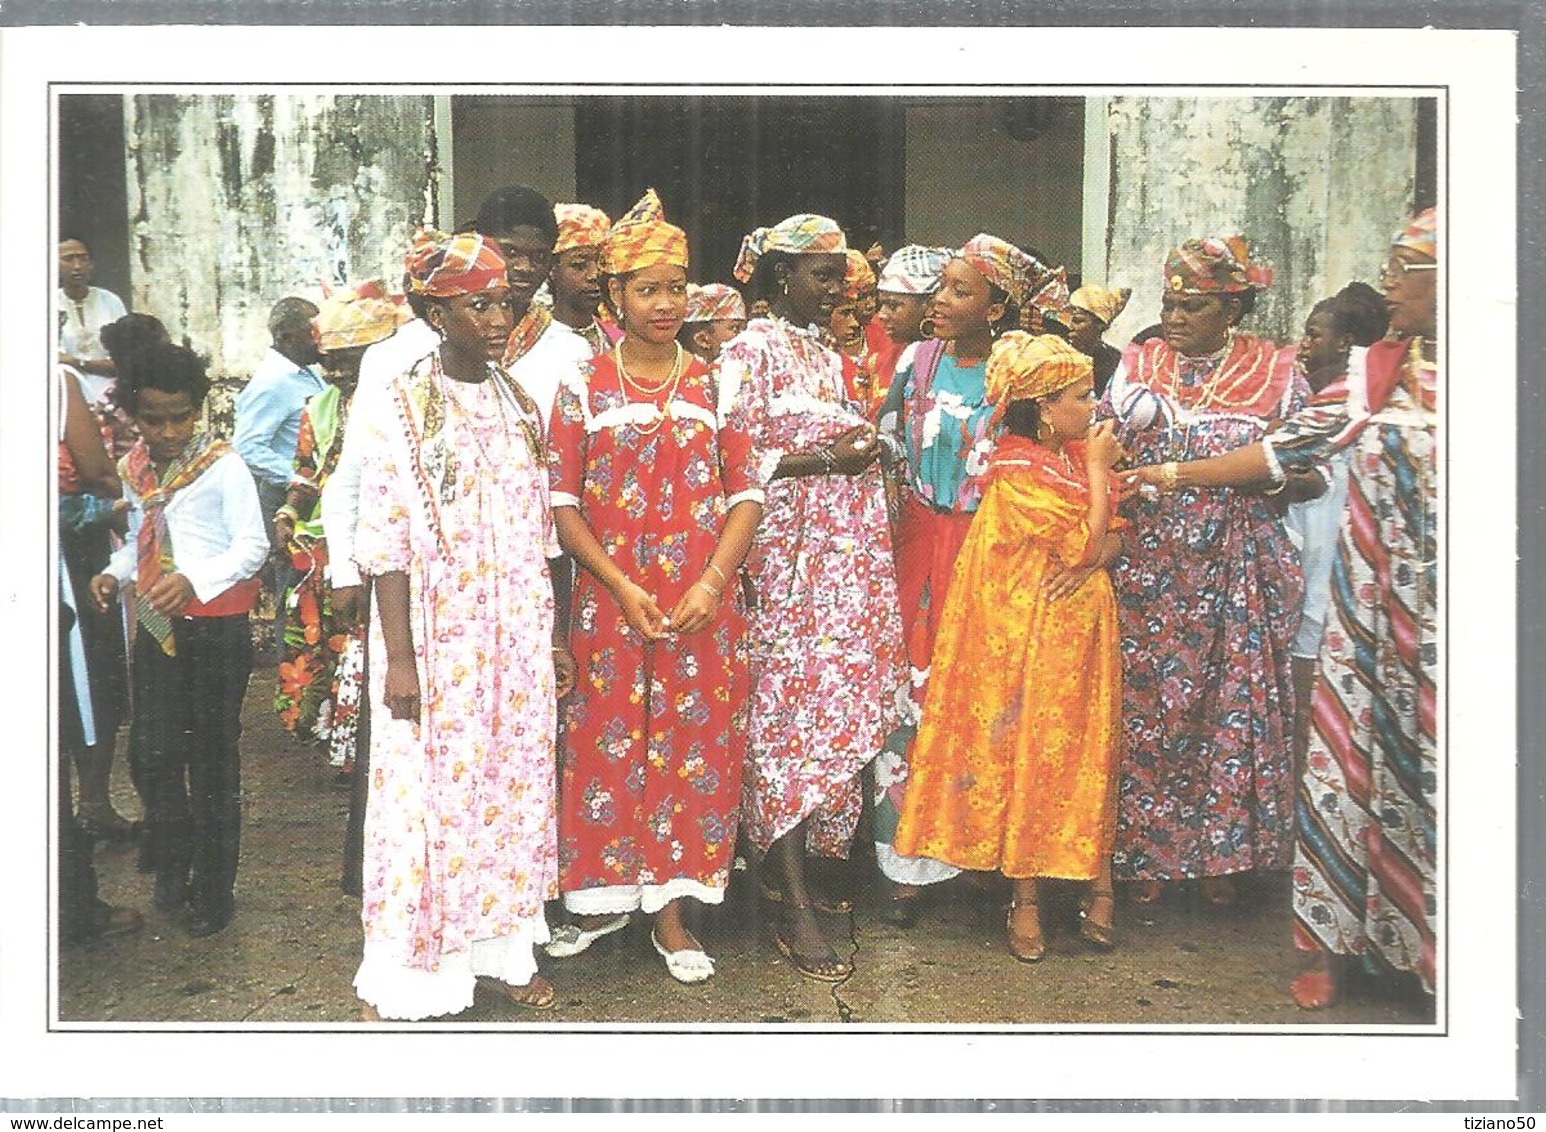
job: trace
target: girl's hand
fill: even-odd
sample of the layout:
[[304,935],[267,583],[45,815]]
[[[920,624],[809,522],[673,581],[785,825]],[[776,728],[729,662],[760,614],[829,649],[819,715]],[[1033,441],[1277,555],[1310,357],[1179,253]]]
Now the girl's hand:
[[1086,458],[1088,466],[1108,469],[1125,457],[1125,453],[1116,437],[1115,422],[1107,419],[1094,426],[1089,432],[1086,447]]
[[1058,601],[1075,593],[1094,572],[1098,567],[1092,565],[1073,568],[1068,567],[1059,562],[1053,562],[1043,583],[1043,590],[1049,601]]
[[556,689],[556,696],[561,699],[571,693],[576,685],[578,673],[576,660],[567,643],[559,640],[554,640],[552,648],[552,657],[554,665]]
[[279,511],[274,517],[275,540],[280,548],[288,548],[294,537],[295,527],[295,520],[288,511]]
[[154,610],[164,616],[173,617],[179,615],[196,596],[189,580],[181,573],[169,573],[159,578],[144,596]]
[[395,663],[389,659],[385,675],[383,700],[393,719],[408,720],[417,723],[420,719],[420,690],[416,667],[412,662]]
[[99,574],[90,579],[89,586],[92,599],[98,611],[103,613],[107,612],[118,593],[119,587],[117,580],[113,576],[105,574]]
[[667,620],[652,596],[635,583],[625,580],[615,595],[628,624],[648,641],[663,640],[667,634]]
[[1287,473],[1281,496],[1286,503],[1291,504],[1311,501],[1320,498],[1327,491],[1327,485],[1320,475],[1312,470],[1294,470]]
[[851,476],[862,472],[880,457],[880,448],[875,427],[870,424],[862,424],[843,434],[828,448],[840,473]]
[[721,598],[711,591],[709,582],[699,581],[689,588],[672,610],[669,617],[671,631],[679,634],[696,632],[713,624]]
[[1148,486],[1157,490],[1164,490],[1166,481],[1162,465],[1145,465],[1118,472],[1118,481],[1123,491],[1127,492],[1141,486]]
[[356,628],[361,624],[363,611],[363,585],[352,585],[332,588],[330,596],[334,617],[341,625]]

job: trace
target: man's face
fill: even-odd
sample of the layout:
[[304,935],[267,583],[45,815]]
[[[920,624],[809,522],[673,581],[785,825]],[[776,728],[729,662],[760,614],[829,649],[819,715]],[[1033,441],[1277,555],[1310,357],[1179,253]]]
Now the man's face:
[[525,313],[537,291],[548,278],[554,263],[551,241],[533,226],[519,226],[507,232],[491,235],[506,263],[510,300],[518,317]]
[[93,280],[93,262],[90,252],[80,240],[69,239],[58,244],[60,285],[72,296],[83,296]]

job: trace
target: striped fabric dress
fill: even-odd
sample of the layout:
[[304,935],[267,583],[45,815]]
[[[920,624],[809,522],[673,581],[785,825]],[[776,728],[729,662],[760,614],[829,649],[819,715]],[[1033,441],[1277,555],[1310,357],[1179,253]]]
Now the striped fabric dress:
[[[1313,697],[1313,727],[1306,767],[1297,798],[1298,834],[1294,870],[1295,943],[1299,948],[1360,957],[1371,971],[1413,971],[1428,991],[1434,988],[1437,758],[1435,672],[1437,661],[1437,452],[1432,370],[1404,358],[1407,344],[1393,342],[1373,346],[1368,359],[1371,414],[1352,430],[1349,493],[1332,574],[1332,596]],[[1349,430],[1327,428],[1327,438],[1346,442]],[[1394,371],[1400,379],[1393,384],[1383,376]]]

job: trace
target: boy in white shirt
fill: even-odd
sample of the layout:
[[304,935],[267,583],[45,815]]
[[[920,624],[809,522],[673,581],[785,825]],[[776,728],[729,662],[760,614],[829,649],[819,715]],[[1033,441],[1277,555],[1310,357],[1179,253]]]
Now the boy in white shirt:
[[201,408],[209,387],[204,364],[186,348],[158,343],[118,390],[119,403],[134,419],[142,438],[118,464],[131,513],[127,542],[91,582],[93,600],[105,612],[126,582],[135,581],[134,715],[130,733],[130,759],[144,776],[149,859],[157,874],[155,904],[165,912],[186,911],[187,931],[199,937],[221,931],[232,919],[240,820],[239,715],[253,661],[248,615],[258,591],[258,574],[269,549],[254,480],[234,448],[199,430]]

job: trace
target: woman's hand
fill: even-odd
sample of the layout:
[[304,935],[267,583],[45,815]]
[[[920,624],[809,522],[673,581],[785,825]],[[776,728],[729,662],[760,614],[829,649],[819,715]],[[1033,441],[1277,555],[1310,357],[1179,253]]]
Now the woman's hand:
[[1166,469],[1169,465],[1145,465],[1128,469],[1118,473],[1118,482],[1125,493],[1139,487],[1146,486],[1162,492],[1169,490],[1169,474]]
[[274,529],[276,542],[281,549],[287,549],[293,540],[296,522],[293,512],[287,508],[282,508],[274,514]]
[[867,423],[855,427],[837,438],[828,449],[839,473],[851,476],[862,472],[880,457],[880,448],[875,427]]
[[719,606],[721,595],[711,589],[711,583],[699,580],[687,590],[669,614],[670,629],[677,634],[691,633],[710,626],[713,622]]
[[1086,447],[1086,458],[1088,466],[1108,469],[1125,457],[1125,453],[1116,437],[1116,423],[1108,419],[1097,424],[1089,432]]
[[389,659],[385,675],[383,700],[393,719],[412,721],[416,723],[420,721],[420,690],[416,667],[413,663],[394,663]]
[[664,639],[667,634],[667,620],[653,597],[638,585],[625,579],[618,588],[615,595],[627,623],[647,640],[654,641]]
[[99,612],[107,612],[113,602],[117,598],[119,587],[117,580],[113,576],[106,574],[98,574],[90,580],[89,587],[93,603]]
[[555,675],[556,696],[561,699],[571,693],[576,686],[578,674],[577,664],[571,649],[565,641],[554,639],[552,646],[552,653]]
[[1321,497],[1327,490],[1326,481],[1314,470],[1294,470],[1287,473],[1281,496],[1286,503],[1291,504],[1312,501]]
[[108,523],[109,529],[121,536],[126,536],[128,529],[131,505],[126,499],[118,499],[113,502]]
[[330,596],[334,618],[342,625],[357,629],[363,620],[363,585],[358,585],[332,587]]

